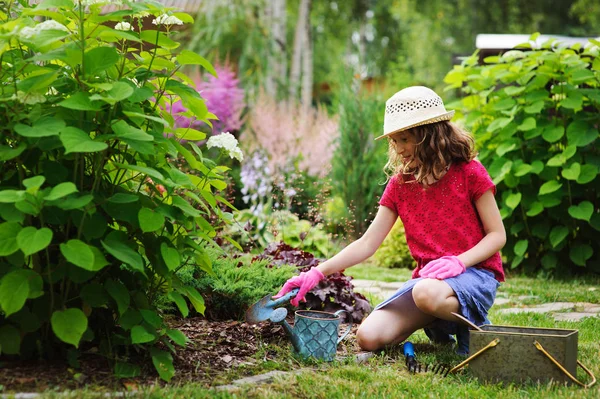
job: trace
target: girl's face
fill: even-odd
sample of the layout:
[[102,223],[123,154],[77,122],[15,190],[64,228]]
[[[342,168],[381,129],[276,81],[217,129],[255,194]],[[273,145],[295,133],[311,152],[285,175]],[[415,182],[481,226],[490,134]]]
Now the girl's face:
[[417,166],[417,162],[414,158],[414,154],[416,145],[416,139],[414,135],[409,131],[403,131],[391,135],[390,138],[395,148],[396,152],[401,158],[403,164],[409,167],[413,168]]

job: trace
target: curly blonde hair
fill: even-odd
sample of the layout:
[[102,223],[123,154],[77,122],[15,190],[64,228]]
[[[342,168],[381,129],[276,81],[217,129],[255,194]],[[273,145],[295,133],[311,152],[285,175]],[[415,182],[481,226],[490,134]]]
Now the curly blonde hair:
[[426,187],[429,182],[439,180],[444,174],[452,163],[463,161],[467,162],[472,160],[476,157],[475,144],[473,136],[456,125],[448,121],[444,121],[413,127],[408,131],[415,136],[416,143],[414,155],[416,166],[410,167],[402,162],[401,157],[397,154],[394,142],[388,136],[388,161],[383,169],[389,179],[396,174],[401,182],[405,182],[405,175],[413,175],[415,181]]

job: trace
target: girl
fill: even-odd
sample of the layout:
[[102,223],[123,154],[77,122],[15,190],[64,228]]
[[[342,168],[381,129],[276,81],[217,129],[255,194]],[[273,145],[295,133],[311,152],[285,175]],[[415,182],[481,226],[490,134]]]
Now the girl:
[[399,91],[386,102],[384,134],[376,139],[387,138],[389,145],[389,160],[385,169],[390,178],[382,197],[377,215],[364,235],[329,260],[287,281],[275,298],[280,297],[298,286],[300,291],[291,302],[295,307],[324,276],[350,267],[365,260],[374,254],[399,217],[403,222],[410,251],[417,264],[411,279],[390,298],[381,303],[362,323],[357,332],[357,341],[364,350],[375,350],[402,342],[418,329],[423,328],[432,341],[439,343],[453,343],[451,335],[456,334],[458,342],[457,352],[464,355],[468,354],[468,329],[458,322],[451,312],[459,313],[477,325],[489,323],[487,313],[493,303],[499,283],[505,280],[499,251],[507,240],[500,213],[494,198],[495,187],[486,170],[475,158],[473,138],[450,122],[455,111],[447,112],[441,99],[436,93],[426,87],[416,86]]

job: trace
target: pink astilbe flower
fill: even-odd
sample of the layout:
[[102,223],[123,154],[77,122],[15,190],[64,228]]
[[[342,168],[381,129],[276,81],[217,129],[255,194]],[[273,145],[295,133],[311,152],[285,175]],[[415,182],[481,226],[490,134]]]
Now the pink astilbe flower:
[[213,122],[213,134],[217,134],[223,131],[227,131],[231,132],[240,130],[243,124],[242,113],[246,105],[244,101],[244,91],[240,86],[239,79],[236,78],[236,74],[229,64],[221,65],[223,66],[216,65],[215,70],[218,76],[208,75],[207,79],[199,82],[198,89],[202,97],[204,98],[209,111],[215,114],[220,119]]
[[251,149],[263,148],[269,156],[271,170],[285,170],[288,164],[296,159],[300,159],[299,166],[300,171],[306,171],[309,175],[323,177],[328,173],[336,139],[339,135],[339,125],[336,117],[330,117],[324,108],[301,107],[293,102],[278,102],[261,92],[249,115],[247,127],[239,140]]
[[[236,78],[236,73],[228,63],[222,66],[216,65],[215,70],[218,77],[208,74],[205,81],[199,75],[195,80],[197,89],[204,100],[209,112],[214,114],[220,119],[212,121],[212,134],[214,135],[224,131],[234,132],[240,130],[244,122],[242,116],[243,111],[246,105],[244,99],[244,91],[240,86],[239,79]],[[180,101],[176,101],[170,107],[168,103],[164,109],[174,117],[176,127],[181,128],[186,128],[190,127],[196,129],[203,130],[204,123],[196,120],[192,117],[182,115],[182,113],[187,111]]]

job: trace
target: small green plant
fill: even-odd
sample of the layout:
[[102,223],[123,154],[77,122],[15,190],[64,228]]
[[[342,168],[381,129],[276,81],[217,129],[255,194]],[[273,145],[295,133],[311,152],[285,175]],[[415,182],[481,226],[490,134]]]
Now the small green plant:
[[[220,209],[218,190],[223,189],[226,169],[203,155],[199,146],[180,140],[201,141],[206,135],[192,129],[176,129],[172,115],[165,111],[165,104],[180,100],[187,109],[186,115],[209,124],[212,117],[190,79],[180,71],[184,65],[201,65],[214,74],[213,68],[203,57],[188,51],[173,54],[178,45],[170,28],[193,20],[188,14],[172,13],[160,3],[123,1],[123,9],[101,15],[102,5],[110,1],[86,0],[47,0],[35,3],[7,1],[0,4],[0,350],[3,355],[40,356],[67,356],[76,359],[79,348],[94,346],[114,364],[115,373],[123,378],[138,375],[141,368],[128,362],[131,350],[148,354],[161,378],[168,381],[174,374],[172,358],[176,345],[187,345],[184,334],[168,326],[154,304],[159,294],[168,298],[187,317],[190,303],[199,314],[205,311],[204,299],[195,287],[182,283],[175,271],[191,263],[211,272],[211,262],[204,248],[229,216]],[[183,173],[169,162],[181,156],[198,175]],[[143,30],[141,18],[150,17],[156,29]]]
[[376,261],[378,265],[390,268],[405,268],[412,269],[416,265],[410,253],[406,240],[404,226],[399,219],[374,255]]
[[178,276],[185,284],[195,286],[199,291],[204,293],[207,307],[206,316],[213,320],[234,319],[242,320],[245,312],[249,307],[267,294],[274,295],[289,278],[296,274],[296,266],[282,265],[275,267],[267,267],[269,261],[263,260],[252,260],[249,256],[241,257],[220,255],[214,251],[209,251],[213,260],[213,273],[208,273],[194,265],[187,265],[178,272]]
[[[529,272],[541,270],[560,273],[582,270],[600,272],[600,244],[596,237],[600,228],[599,198],[600,181],[597,177],[600,169],[600,154],[598,148],[598,127],[600,123],[600,42],[592,40],[584,47],[577,45],[566,47],[550,39],[538,49],[532,48],[529,42],[500,56],[486,57],[484,65],[478,65],[478,54],[474,55],[448,73],[445,80],[452,87],[461,89],[465,96],[453,105],[462,115],[468,128],[474,132],[481,150],[479,158],[488,169],[498,189],[498,201],[507,232],[508,240],[503,253],[510,268],[520,267]],[[534,34],[530,40],[535,40],[539,34]]]

